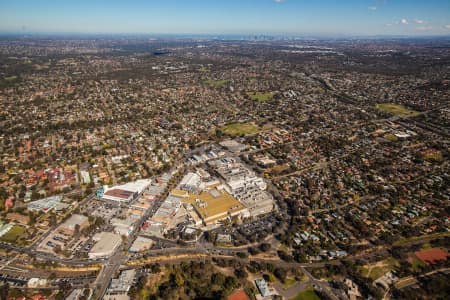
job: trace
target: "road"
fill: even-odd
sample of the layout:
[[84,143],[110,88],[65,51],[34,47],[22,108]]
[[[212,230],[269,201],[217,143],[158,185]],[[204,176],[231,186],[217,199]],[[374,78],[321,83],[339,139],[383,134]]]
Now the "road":
[[[404,277],[399,279],[395,284],[396,289],[401,289],[409,287],[418,283],[418,279],[433,275],[439,272],[442,272],[447,274],[450,272],[450,268],[446,267],[435,270],[429,272],[418,276],[418,278],[411,276]],[[385,293],[383,297],[383,300],[389,300],[390,298],[390,293],[392,289],[393,288],[389,288]]]
[[339,297],[336,296],[329,285],[327,281],[323,281],[319,280],[314,277],[303,267],[301,268],[304,274],[308,277],[310,281],[314,286],[314,287],[327,294],[331,299],[335,300],[339,300]]
[[117,248],[113,254],[111,255],[103,266],[96,279],[95,284],[96,290],[94,294],[99,296],[97,299],[102,299],[108,288],[110,281],[120,268],[120,266],[126,263],[128,259],[128,250],[137,237],[142,226],[145,221],[147,220],[151,213],[151,210],[147,210],[141,217],[131,233],[127,238],[122,244],[121,246]]

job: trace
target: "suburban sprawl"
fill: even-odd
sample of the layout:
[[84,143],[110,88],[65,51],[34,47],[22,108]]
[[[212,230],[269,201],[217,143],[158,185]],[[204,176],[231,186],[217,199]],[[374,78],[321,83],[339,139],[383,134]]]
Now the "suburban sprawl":
[[294,39],[259,36],[244,38],[165,38],[92,36],[82,37],[26,37],[4,36],[0,42],[0,299],[121,299],[334,299],[447,299],[450,292],[450,39]]

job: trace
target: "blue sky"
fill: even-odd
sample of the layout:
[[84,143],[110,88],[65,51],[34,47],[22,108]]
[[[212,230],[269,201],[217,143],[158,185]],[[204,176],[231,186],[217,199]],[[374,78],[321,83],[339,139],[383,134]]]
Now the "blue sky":
[[203,34],[277,34],[300,35],[450,35],[450,0],[161,0],[157,1],[151,0],[12,0],[8,1],[0,0],[0,32],[91,33],[165,33],[180,34],[184,33]]

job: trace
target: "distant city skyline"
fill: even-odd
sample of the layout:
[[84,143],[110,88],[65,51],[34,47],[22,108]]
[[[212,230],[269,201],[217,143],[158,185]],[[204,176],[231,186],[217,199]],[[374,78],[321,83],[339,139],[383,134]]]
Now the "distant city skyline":
[[317,0],[313,1],[301,0],[230,0],[224,1],[202,0],[171,0],[157,1],[131,0],[127,1],[111,0],[90,0],[64,1],[44,0],[40,1],[24,0],[4,1],[0,0],[0,33],[75,33],[138,34],[248,34],[281,35],[396,35],[417,36],[450,35],[450,0]]

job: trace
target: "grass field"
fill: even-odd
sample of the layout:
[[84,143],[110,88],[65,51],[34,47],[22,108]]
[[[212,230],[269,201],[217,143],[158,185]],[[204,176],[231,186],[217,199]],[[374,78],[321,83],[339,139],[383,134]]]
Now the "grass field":
[[387,272],[393,270],[398,263],[393,257],[375,263],[363,266],[361,270],[363,275],[363,276],[371,278],[372,280],[376,280]]
[[9,242],[13,243],[17,241],[17,240],[26,230],[26,228],[21,226],[15,225],[7,232],[7,233],[0,238],[1,241]]
[[419,112],[412,110],[408,109],[405,107],[401,105],[390,103],[381,103],[376,105],[376,108],[382,111],[390,113],[394,115],[401,116],[414,116],[418,114],[419,114]]
[[206,80],[205,83],[211,86],[217,87],[221,87],[227,84],[228,82],[229,84],[229,80]]
[[315,292],[313,287],[311,286],[307,288],[307,289],[300,293],[295,297],[290,300],[321,300]]
[[16,76],[8,76],[10,77],[5,77],[4,79],[5,81],[9,81],[9,82],[17,80],[19,78]]
[[261,102],[267,101],[273,98],[273,93],[271,92],[265,92],[267,93],[261,92],[247,92],[247,94],[250,98],[251,100]]
[[256,134],[259,130],[258,126],[250,123],[233,123],[227,125],[222,128],[222,132],[229,135],[234,136]]
[[431,161],[438,161],[438,162],[443,160],[443,155],[441,151],[435,151],[428,153],[424,154],[424,159]]
[[384,139],[385,139],[392,142],[396,142],[398,139],[396,136],[390,133],[389,133],[385,135],[384,134]]
[[294,278],[290,278],[288,277],[282,285],[284,289],[286,289],[296,284],[297,282]]

